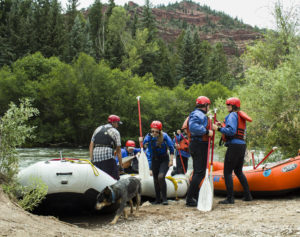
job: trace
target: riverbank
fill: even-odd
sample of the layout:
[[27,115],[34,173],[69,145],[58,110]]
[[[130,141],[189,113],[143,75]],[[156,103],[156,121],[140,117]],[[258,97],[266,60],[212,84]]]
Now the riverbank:
[[184,200],[174,201],[170,201],[170,205],[166,206],[158,205],[152,205],[146,202],[142,206],[138,217],[130,216],[126,221],[122,216],[115,226],[108,225],[114,215],[98,215],[63,217],[60,222],[57,218],[52,217],[38,216],[26,212],[14,204],[0,191],[0,224],[1,236],[35,236],[39,235],[46,236],[133,236],[243,236],[300,236],[300,192],[288,196],[283,198],[265,199],[256,199],[251,202],[244,202],[240,199],[236,199],[235,205],[220,205],[216,203],[223,197],[214,197],[213,211],[205,213],[200,212],[195,208],[189,208],[185,206]]

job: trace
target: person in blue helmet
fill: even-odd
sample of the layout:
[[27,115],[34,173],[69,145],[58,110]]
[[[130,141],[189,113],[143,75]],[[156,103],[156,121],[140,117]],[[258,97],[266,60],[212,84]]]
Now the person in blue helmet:
[[194,172],[190,186],[187,192],[186,203],[187,206],[193,207],[197,206],[197,202],[200,182],[201,182],[205,175],[207,164],[208,141],[208,137],[213,135],[213,131],[208,129],[209,122],[206,113],[209,111],[210,99],[204,96],[201,96],[196,99],[196,108],[190,113],[188,121],[188,131],[190,138],[190,143],[189,148],[193,161],[193,168]]
[[[131,140],[127,140],[125,144],[125,148],[122,148],[121,150],[122,158],[135,156],[133,159],[127,162],[123,163],[124,172],[127,173],[138,173],[138,161],[137,157],[139,154],[141,150],[140,148],[135,148],[135,142]],[[118,165],[119,161],[118,163],[118,157],[116,157],[116,161]]]
[[[151,124],[151,133],[146,135],[144,139],[140,137],[140,141],[144,141],[143,142],[144,147],[147,147],[149,153],[152,161],[151,166],[153,176],[156,198],[154,204],[158,204],[162,203],[164,205],[168,205],[167,194],[167,187],[165,179],[166,174],[169,168],[169,167],[173,165],[174,149],[173,144],[171,138],[167,134],[162,131],[162,123],[159,121],[153,121]],[[170,153],[170,157],[169,158],[168,149]]]
[[240,99],[233,97],[226,100],[227,109],[229,113],[226,117],[223,126],[219,123],[213,125],[213,130],[216,130],[222,133],[222,139],[227,147],[228,147],[225,155],[224,166],[224,174],[225,182],[227,193],[227,197],[225,200],[219,201],[219,204],[234,204],[233,185],[232,172],[233,170],[243,187],[244,191],[244,201],[251,201],[252,199],[247,180],[245,176],[242,171],[246,149],[245,134],[246,136],[246,120],[251,121],[253,120],[243,112],[240,111]]

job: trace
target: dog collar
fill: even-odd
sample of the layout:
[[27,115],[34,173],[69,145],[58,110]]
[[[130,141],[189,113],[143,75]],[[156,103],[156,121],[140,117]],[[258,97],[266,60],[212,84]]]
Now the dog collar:
[[110,189],[112,196],[112,203],[115,203],[115,194],[112,188],[108,186],[109,190]]

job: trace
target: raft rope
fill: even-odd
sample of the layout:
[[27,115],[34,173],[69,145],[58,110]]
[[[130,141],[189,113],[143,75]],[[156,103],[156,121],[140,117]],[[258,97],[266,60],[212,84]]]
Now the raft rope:
[[175,197],[177,201],[178,199],[177,191],[178,189],[178,182],[174,177],[168,176],[165,178],[169,180],[174,184],[175,192]]
[[81,164],[90,164],[91,166],[95,176],[99,176],[99,173],[98,169],[93,165],[95,164],[92,164],[90,160],[86,159],[78,159],[74,160],[74,159],[65,158],[63,159],[72,163]]

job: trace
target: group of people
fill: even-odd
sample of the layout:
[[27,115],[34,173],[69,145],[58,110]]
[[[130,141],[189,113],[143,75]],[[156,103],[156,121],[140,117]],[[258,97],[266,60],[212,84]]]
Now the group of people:
[[[221,204],[234,204],[232,170],[235,173],[243,187],[244,191],[244,201],[251,201],[252,199],[247,180],[242,171],[246,149],[245,135],[246,133],[246,122],[240,114],[240,100],[234,97],[227,99],[226,104],[229,113],[226,117],[224,123],[216,122],[209,130],[209,120],[207,116],[211,102],[206,96],[199,96],[196,100],[196,106],[184,122],[181,130],[178,130],[173,140],[162,130],[163,124],[159,121],[155,120],[150,125],[151,130],[144,138],[140,137],[138,142],[142,143],[147,155],[149,166],[153,176],[156,197],[153,204],[159,204],[168,205],[167,194],[167,189],[165,177],[169,169],[173,164],[174,152],[176,147],[176,167],[171,174],[178,174],[185,173],[188,168],[188,160],[191,155],[193,162],[193,176],[186,197],[186,205],[192,207],[197,206],[197,202],[200,184],[205,175],[207,164],[208,138],[213,136],[213,130],[220,132],[227,148],[224,163],[224,174],[227,193],[226,199],[219,202]],[[127,173],[138,173],[138,161],[137,157],[140,153],[140,149],[135,147],[135,142],[131,140],[127,140],[125,148],[121,149],[121,141],[120,134],[117,129],[121,123],[119,115],[109,115],[107,124],[99,126],[94,132],[89,146],[90,158],[93,164],[113,177],[118,181],[120,172],[124,171]],[[123,164],[122,157],[131,157],[130,165]]]

